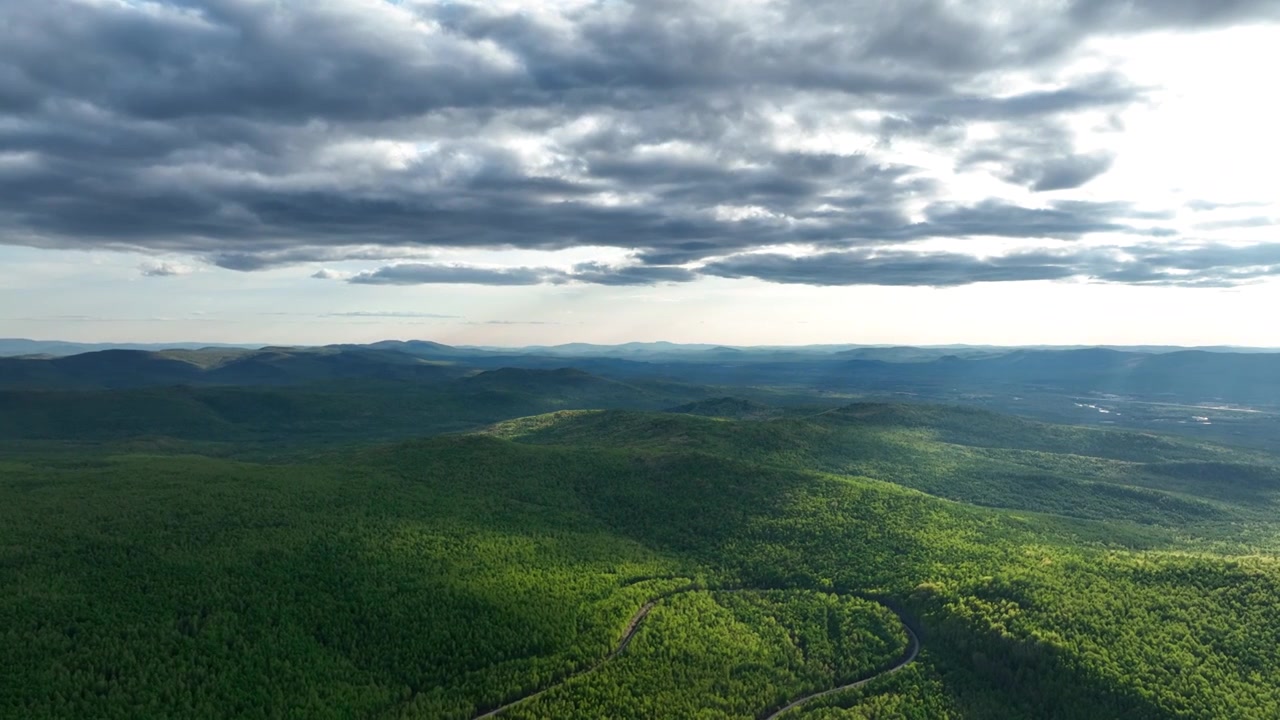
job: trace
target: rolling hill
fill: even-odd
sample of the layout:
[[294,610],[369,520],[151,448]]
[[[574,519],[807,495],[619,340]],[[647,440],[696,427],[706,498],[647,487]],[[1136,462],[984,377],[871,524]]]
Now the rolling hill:
[[[570,407],[628,407],[660,410],[725,395],[779,407],[828,407],[855,399],[888,400],[959,404],[1054,422],[1176,434],[1280,452],[1280,353],[1210,350],[1082,348],[1051,349],[951,348],[739,348],[646,344],[493,350],[415,340],[306,348],[113,350],[62,357],[0,358],[0,390],[104,390],[188,385],[195,387],[306,387],[326,393],[345,393],[358,386],[401,384],[406,397],[421,397],[420,387],[492,372],[474,382],[473,391],[490,391],[480,403],[528,413]],[[567,372],[571,369],[599,379],[592,387],[574,388],[568,374],[546,391],[541,386],[554,376],[525,371]],[[497,419],[511,416],[468,412],[452,429],[472,428],[475,418]],[[560,397],[558,406],[534,399]]]
[[268,348],[254,350],[216,349],[148,351],[132,350],[107,350],[53,358],[0,358],[0,388],[21,389],[94,389],[150,387],[170,385],[296,385],[334,380],[396,380],[416,382],[431,382],[460,376],[467,371],[394,350],[378,350],[361,347],[343,348]]
[[1049,513],[1073,517],[1143,523],[1217,526],[1245,520],[1263,520],[1276,511],[1280,496],[1280,471],[1272,456],[1150,434],[1057,426],[967,408],[859,403],[802,417],[736,421],[671,414],[622,411],[577,411],[506,421],[488,431],[498,436],[527,443],[711,453],[772,467],[802,467],[841,474],[876,478],[952,500],[979,505]]
[[746,399],[733,397],[718,397],[680,405],[668,409],[667,412],[673,413],[715,417],[742,419],[759,419],[779,414],[778,409],[762,403]]
[[[224,387],[210,379],[204,384],[84,390],[0,390],[0,441],[22,440],[96,442],[142,438],[172,438],[195,441],[306,445],[318,442],[403,438],[479,428],[501,419],[563,409],[628,407],[657,410],[685,398],[704,396],[709,390],[658,381],[618,382],[574,370],[501,369],[452,378],[457,369],[419,364],[417,360],[400,354],[398,365],[387,365],[380,352],[372,359],[381,367],[401,367],[430,379],[418,382],[378,378],[334,381],[335,361],[347,370],[369,360],[363,351],[297,355],[269,350],[231,358],[217,368],[200,370],[205,378],[253,377],[257,384]],[[286,367],[326,379],[305,384],[275,382]],[[142,359],[172,365],[184,362],[145,355]]]
[[[566,411],[503,422],[488,432],[314,451],[267,462],[137,450],[128,445],[13,452],[0,462],[1,632],[0,714],[24,718],[155,715],[268,717],[282,706],[313,717],[474,718],[501,706],[511,718],[678,717],[760,718],[791,701],[861,677],[869,682],[799,706],[798,718],[1271,718],[1280,708],[1279,614],[1280,570],[1259,542],[1274,543],[1275,472],[1264,456],[1168,438],[1053,426],[964,409],[863,403],[798,417],[744,420],[634,411]],[[544,386],[598,386],[577,373],[549,373]],[[469,379],[488,393],[513,377],[504,373]],[[1036,495],[1040,475],[1077,483]],[[920,654],[896,665],[914,625]],[[994,508],[973,503],[994,488],[1007,501]]]

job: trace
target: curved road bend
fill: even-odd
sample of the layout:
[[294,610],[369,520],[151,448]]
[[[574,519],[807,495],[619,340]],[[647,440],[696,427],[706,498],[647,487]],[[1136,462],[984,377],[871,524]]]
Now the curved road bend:
[[826,690],[800,697],[778,710],[766,716],[763,720],[773,720],[802,705],[822,697],[861,687],[873,681],[901,670],[916,659],[920,648],[920,642],[917,635],[905,618],[897,609],[885,605],[899,617],[908,636],[908,646],[903,655],[894,665],[878,673],[854,682],[842,685]]
[[[676,593],[670,593],[666,595],[661,595],[645,603],[630,619],[616,648],[603,658],[587,667],[572,673],[555,683],[535,692],[500,706],[483,714],[475,716],[472,720],[479,720],[495,717],[514,706],[534,699],[551,690],[562,685],[579,676],[584,675],[595,670],[624,651],[638,631],[642,622],[660,599]],[[681,590],[675,592],[686,592],[689,590]]]
[[[515,706],[530,701],[575,678],[594,671],[623,652],[639,630],[642,623],[660,600],[677,594],[709,588],[687,587],[660,595],[646,602],[630,619],[616,648],[594,664],[577,671],[542,689],[502,705],[485,713],[474,716],[473,720],[482,720],[495,717]],[[901,658],[890,668],[857,681],[800,697],[778,710],[766,716],[763,720],[773,720],[804,704],[825,696],[861,687],[877,679],[899,671],[915,660],[920,648],[919,638],[900,610],[875,598],[854,594],[888,608],[899,618],[908,636],[908,646]],[[712,591],[753,591],[745,588],[722,589]]]

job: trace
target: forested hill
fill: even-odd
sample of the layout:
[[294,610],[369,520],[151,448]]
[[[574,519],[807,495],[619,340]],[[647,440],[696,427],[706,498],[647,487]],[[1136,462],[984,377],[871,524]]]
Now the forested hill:
[[466,371],[398,351],[361,348],[268,348],[252,350],[218,348],[214,349],[146,351],[138,350],[107,350],[63,357],[41,358],[0,358],[0,388],[27,389],[88,389],[150,387],[170,385],[292,385],[335,380],[387,380],[430,381],[462,376]]
[[1052,425],[968,408],[875,403],[858,403],[809,415],[731,422],[682,414],[619,411],[572,411],[502,422],[488,432],[523,443],[708,453],[772,467],[801,467],[848,475],[876,478],[945,498],[980,505],[1145,524],[1217,526],[1234,522],[1269,520],[1280,508],[1280,469],[1272,455],[1157,435]]
[[576,370],[504,369],[430,381],[378,380],[347,380],[276,386],[178,386],[93,390],[0,390],[0,440],[101,441],[161,437],[195,441],[307,445],[321,440],[358,441],[412,437],[478,428],[502,419],[568,408],[620,408],[659,409],[692,397],[703,397],[713,390],[667,382],[642,380],[623,382],[593,376]]
[[[513,702],[502,718],[760,718],[794,700],[866,677],[870,682],[798,707],[788,718],[1072,719],[1275,718],[1280,711],[1280,669],[1275,466],[1269,455],[1157,436],[1054,426],[965,409],[859,403],[810,413],[784,408],[762,420],[637,411],[565,411],[501,422],[489,431],[336,449],[330,443],[266,463],[242,456],[217,458],[125,444],[33,446],[0,459],[0,664],[0,717],[398,717],[471,719]],[[921,653],[898,673],[881,674],[901,658],[909,638],[900,616],[919,632]]]

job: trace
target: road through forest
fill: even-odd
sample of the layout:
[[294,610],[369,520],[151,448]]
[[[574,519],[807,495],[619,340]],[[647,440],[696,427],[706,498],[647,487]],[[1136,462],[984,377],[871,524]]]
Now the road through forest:
[[[908,646],[893,665],[874,674],[856,681],[802,696],[793,700],[783,707],[763,716],[763,720],[773,720],[811,701],[833,694],[861,687],[873,681],[901,670],[916,659],[920,648],[920,641],[911,624],[899,609],[877,598],[853,593],[858,597],[881,605],[892,611],[898,618],[908,636]],[[703,589],[690,587],[657,596],[647,602],[631,617],[616,647],[607,655],[592,665],[575,672],[548,686],[474,717],[473,720],[479,720],[496,717],[512,707],[532,700],[578,677],[594,671],[623,652],[640,629],[643,622],[659,601],[677,594]],[[764,589],[742,588],[712,590],[719,592],[757,592]]]

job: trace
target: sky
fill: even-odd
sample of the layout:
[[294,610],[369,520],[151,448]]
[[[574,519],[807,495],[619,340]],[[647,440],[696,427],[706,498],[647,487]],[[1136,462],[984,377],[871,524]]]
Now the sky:
[[1280,64],[1280,3],[1273,0],[715,0],[398,0],[0,0],[0,336],[87,341],[320,343],[410,339],[490,345],[669,340],[743,345],[824,343],[1145,344],[1280,346],[1280,145],[1273,73]]

